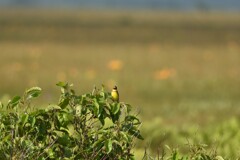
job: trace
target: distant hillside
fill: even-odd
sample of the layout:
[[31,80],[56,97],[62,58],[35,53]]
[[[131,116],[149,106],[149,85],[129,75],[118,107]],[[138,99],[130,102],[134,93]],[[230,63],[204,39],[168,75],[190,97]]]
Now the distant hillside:
[[84,7],[107,8],[131,8],[129,9],[135,8],[158,9],[162,9],[185,10],[240,10],[240,0],[76,0],[50,0],[52,1],[46,0],[0,0],[0,6],[2,7],[13,6],[19,6],[52,7],[56,7],[60,6],[65,7]]

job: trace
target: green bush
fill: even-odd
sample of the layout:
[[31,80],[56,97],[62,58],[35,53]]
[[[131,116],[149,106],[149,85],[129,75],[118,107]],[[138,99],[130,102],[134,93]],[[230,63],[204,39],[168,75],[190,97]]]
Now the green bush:
[[30,110],[32,98],[38,97],[42,91],[39,87],[34,87],[26,91],[22,97],[16,96],[5,105],[1,103],[0,106],[1,110],[0,115],[0,159],[9,159],[13,160],[28,159],[46,160],[47,159],[82,159],[86,160],[101,159],[134,159],[132,149],[136,138],[143,139],[140,134],[139,127],[141,123],[137,117],[129,112],[131,111],[131,105],[121,102],[114,102],[111,98],[110,93],[104,91],[104,87],[101,90],[95,89],[90,93],[78,96],[68,83],[59,82],[57,86],[61,87],[61,95],[58,103],[49,105],[46,109]]

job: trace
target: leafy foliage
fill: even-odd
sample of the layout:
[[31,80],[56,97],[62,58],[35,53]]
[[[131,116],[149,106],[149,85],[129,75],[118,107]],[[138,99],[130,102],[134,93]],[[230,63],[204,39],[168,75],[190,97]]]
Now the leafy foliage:
[[[197,126],[186,126],[182,125],[178,127],[168,124],[159,119],[152,120],[151,122],[145,122],[141,130],[145,138],[145,142],[151,143],[148,148],[151,151],[155,153],[158,147],[159,153],[157,154],[162,155],[166,153],[165,158],[170,156],[173,151],[169,149],[170,153],[162,152],[166,144],[173,148],[177,148],[178,155],[191,157],[196,157],[200,155],[209,156],[213,159],[219,159],[221,154],[223,159],[240,159],[239,145],[240,140],[239,127],[240,123],[239,118],[233,117],[225,121],[217,124],[209,124],[208,126],[204,126],[204,129]],[[139,146],[143,145],[141,140]],[[151,136],[145,136],[150,134],[151,132]]]
[[222,156],[217,155],[216,152],[209,152],[204,148],[207,146],[202,144],[194,145],[189,144],[189,148],[190,150],[188,154],[184,154],[184,155],[179,152],[178,149],[173,149],[166,145],[161,152],[163,153],[158,152],[158,154],[155,158],[147,153],[149,152],[147,151],[146,150],[143,159],[144,160],[156,160],[154,159],[161,160],[159,159],[164,160],[224,160]]
[[139,127],[141,123],[139,119],[131,113],[131,105],[121,102],[113,102],[109,93],[104,91],[104,87],[100,90],[95,88],[92,93],[77,95],[68,83],[60,82],[56,85],[61,88],[61,95],[58,103],[49,105],[46,109],[40,109],[30,112],[29,109],[31,99],[39,96],[41,92],[40,87],[33,87],[26,91],[22,97],[18,96],[14,97],[7,105],[0,104],[1,109],[0,116],[0,159],[36,159],[40,160],[55,159],[128,159],[133,159],[132,149],[134,144],[134,139],[144,139],[140,134]]

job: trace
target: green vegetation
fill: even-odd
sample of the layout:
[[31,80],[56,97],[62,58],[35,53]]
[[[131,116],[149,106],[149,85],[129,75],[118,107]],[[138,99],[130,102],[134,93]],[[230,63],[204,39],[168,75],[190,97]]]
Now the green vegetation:
[[46,107],[48,103],[57,100],[57,89],[53,85],[57,81],[68,81],[75,84],[81,88],[81,94],[86,93],[92,89],[93,84],[98,85],[105,84],[108,91],[117,83],[120,94],[120,101],[130,102],[133,106],[137,106],[143,124],[141,128],[145,141],[138,142],[134,151],[142,157],[146,146],[152,154],[157,154],[157,147],[162,151],[163,146],[168,145],[172,148],[178,148],[181,154],[189,153],[188,144],[207,144],[206,151],[214,148],[225,158],[236,159],[239,155],[240,137],[237,131],[239,127],[240,103],[240,73],[239,69],[240,49],[240,18],[238,13],[173,13],[145,11],[141,12],[135,11],[129,12],[113,11],[90,11],[8,10],[0,9],[0,50],[1,54],[0,63],[0,71],[1,75],[0,84],[0,98],[5,102],[15,94],[20,94],[26,88],[33,86],[40,86],[44,89],[41,97],[34,101],[33,108],[37,109]]
[[[36,159],[40,160],[51,159],[90,159],[133,159],[132,149],[135,138],[143,139],[139,130],[140,120],[134,115],[130,114],[131,108],[129,104],[114,102],[111,99],[110,93],[104,91],[104,89],[100,90],[94,89],[92,93],[81,95],[76,95],[74,90],[66,83],[61,82],[56,85],[61,86],[61,95],[58,104],[51,104],[45,109],[36,110],[32,112],[27,111],[31,107],[30,100],[42,93],[40,87],[34,87],[26,91],[23,97],[16,96],[5,105],[1,103],[0,124],[0,159],[8,159],[12,160],[25,159]],[[109,123],[105,124],[108,119]]]
[[[33,87],[27,90],[22,97],[16,96],[6,104],[0,103],[0,152],[0,158],[13,160],[18,159],[35,159],[39,160],[52,159],[84,159],[88,160],[93,159],[115,159],[124,160],[135,159],[133,152],[134,143],[136,138],[143,140],[139,128],[141,123],[137,116],[130,113],[132,109],[131,105],[125,103],[113,101],[110,93],[104,91],[103,87],[100,91],[96,88],[90,93],[81,95],[77,95],[68,83],[60,82],[56,85],[61,87],[61,94],[58,104],[51,104],[44,109],[38,109],[31,112],[31,99],[38,97],[41,93],[41,88],[37,87]],[[190,153],[182,157],[178,150],[165,147],[170,151],[168,154],[163,150],[157,154],[157,158],[177,160],[180,159],[213,160],[211,159],[223,160],[222,156],[217,156],[216,151],[209,153],[204,149],[204,145],[189,145]],[[155,159],[145,151],[142,160],[151,160]]]

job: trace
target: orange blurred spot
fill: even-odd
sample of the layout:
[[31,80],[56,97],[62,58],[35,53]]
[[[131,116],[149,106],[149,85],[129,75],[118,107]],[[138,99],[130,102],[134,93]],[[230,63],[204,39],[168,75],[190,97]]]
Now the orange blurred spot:
[[121,70],[123,66],[123,62],[120,60],[111,60],[108,64],[108,68],[111,70],[116,71]]
[[154,79],[158,80],[162,80],[167,79],[171,77],[175,76],[176,72],[175,69],[166,68],[166,69],[159,70],[154,73]]

